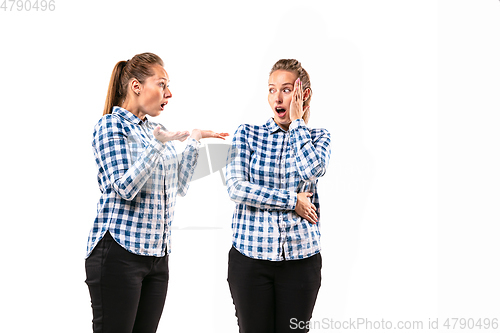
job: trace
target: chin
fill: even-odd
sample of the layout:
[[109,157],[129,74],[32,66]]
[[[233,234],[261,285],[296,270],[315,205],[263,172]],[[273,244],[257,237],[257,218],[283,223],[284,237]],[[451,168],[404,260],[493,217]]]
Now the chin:
[[275,121],[281,124],[286,125],[291,123],[290,119],[283,119],[279,118],[276,114],[274,118],[275,120]]

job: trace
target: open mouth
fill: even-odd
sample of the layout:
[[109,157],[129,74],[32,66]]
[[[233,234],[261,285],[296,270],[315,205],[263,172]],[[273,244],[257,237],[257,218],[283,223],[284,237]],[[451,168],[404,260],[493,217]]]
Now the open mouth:
[[286,113],[286,109],[280,107],[276,107],[275,110],[277,114],[280,118],[284,117]]
[[161,105],[161,110],[165,109],[164,108],[167,104],[167,102],[163,103]]

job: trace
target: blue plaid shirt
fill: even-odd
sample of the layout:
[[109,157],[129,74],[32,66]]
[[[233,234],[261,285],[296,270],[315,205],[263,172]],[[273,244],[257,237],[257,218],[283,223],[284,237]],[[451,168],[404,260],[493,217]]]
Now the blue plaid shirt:
[[98,172],[97,180],[102,194],[97,206],[97,214],[88,239],[87,258],[108,229],[116,241],[127,250],[138,255],[153,256],[163,256],[170,251],[171,226],[177,194],[185,196],[197,162],[199,147],[199,142],[189,137],[185,151],[178,157],[173,142],[162,143],[154,137],[153,131],[157,124],[147,120],[143,121],[127,110],[114,106],[112,114],[103,116],[95,126],[93,136],[93,150]]
[[324,129],[309,129],[301,118],[291,123],[288,131],[283,131],[271,117],[263,127],[245,124],[239,126],[232,140],[232,147],[228,159],[229,163],[226,169],[227,189],[231,199],[236,205],[232,220],[233,246],[241,253],[252,258],[274,261],[302,259],[320,252],[320,223],[312,224],[302,218],[294,211],[298,192],[312,192],[311,202],[316,206],[319,219],[319,199],[317,191],[317,179],[325,174],[329,162],[330,152],[330,133]]

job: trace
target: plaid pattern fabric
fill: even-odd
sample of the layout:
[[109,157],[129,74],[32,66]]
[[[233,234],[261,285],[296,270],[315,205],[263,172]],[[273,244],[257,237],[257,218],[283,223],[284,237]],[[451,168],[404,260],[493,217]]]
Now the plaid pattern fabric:
[[98,172],[98,184],[102,194],[97,206],[97,214],[88,239],[87,258],[95,246],[108,230],[117,242],[132,253],[149,256],[162,256],[170,252],[171,225],[174,215],[174,210],[177,194],[185,196],[197,162],[199,147],[199,143],[195,139],[189,138],[185,149],[181,156],[177,155],[173,141],[163,144],[154,137],[153,131],[157,124],[147,120],[143,121],[125,109],[115,106],[112,113],[101,118],[94,128],[93,141],[93,150]]
[[311,202],[317,207],[317,213],[319,218],[319,199],[317,191],[317,179],[325,174],[330,159],[330,133],[324,129],[308,129],[302,119],[292,121],[288,131],[282,130],[271,117],[264,126],[255,126],[246,124],[240,125],[234,136],[226,170],[227,189],[231,199],[236,205],[232,220],[233,246],[243,254],[251,258],[275,261],[301,259],[314,255],[320,251],[320,223],[312,224],[302,218],[294,211],[298,192],[312,192]]

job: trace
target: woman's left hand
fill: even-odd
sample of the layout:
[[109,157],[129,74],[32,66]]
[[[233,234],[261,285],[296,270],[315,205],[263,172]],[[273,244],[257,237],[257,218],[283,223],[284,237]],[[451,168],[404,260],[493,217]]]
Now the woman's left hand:
[[190,136],[198,141],[203,138],[217,138],[225,140],[225,136],[226,137],[230,135],[227,133],[217,133],[211,130],[206,130],[194,129],[191,134],[192,135]]
[[169,141],[177,140],[182,141],[186,140],[189,135],[189,131],[180,131],[174,132],[166,131],[165,126],[164,128],[161,124],[157,125],[153,132],[155,138],[160,141],[160,142],[165,143]]
[[294,84],[294,89],[290,106],[290,115],[291,121],[295,121],[294,120],[303,118],[304,114],[303,103],[303,96],[302,83],[298,77]]

